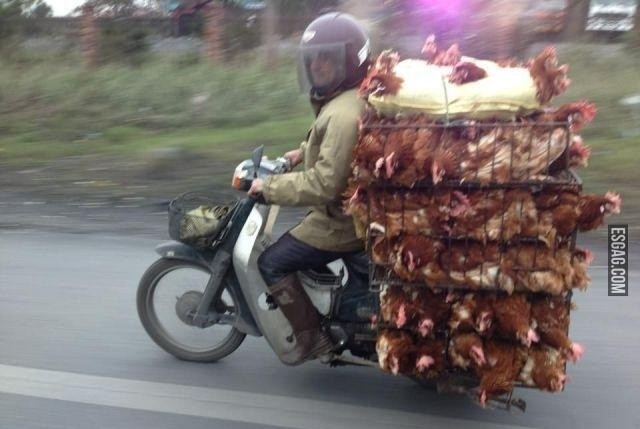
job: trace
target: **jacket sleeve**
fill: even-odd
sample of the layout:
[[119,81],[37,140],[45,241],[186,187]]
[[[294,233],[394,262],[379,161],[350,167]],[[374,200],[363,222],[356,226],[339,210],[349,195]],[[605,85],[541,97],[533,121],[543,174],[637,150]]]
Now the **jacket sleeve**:
[[357,119],[348,115],[340,115],[329,118],[323,139],[320,146],[317,162],[310,168],[302,172],[296,172],[268,177],[265,181],[263,189],[263,195],[266,201],[270,203],[285,206],[312,206],[325,204],[338,198],[346,187],[348,178],[351,172],[350,167],[353,149],[357,141]]

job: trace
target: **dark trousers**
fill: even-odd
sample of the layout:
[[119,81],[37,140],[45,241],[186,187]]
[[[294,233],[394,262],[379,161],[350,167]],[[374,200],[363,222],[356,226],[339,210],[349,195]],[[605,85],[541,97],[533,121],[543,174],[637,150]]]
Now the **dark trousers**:
[[269,247],[262,253],[258,259],[258,266],[267,286],[271,286],[290,274],[309,269],[318,269],[330,262],[354,253],[355,252],[337,252],[321,250],[313,247],[295,238],[287,232],[278,239],[278,241]]
[[265,251],[258,259],[258,266],[266,285],[270,288],[283,278],[295,272],[310,269],[318,269],[337,259],[342,258],[347,266],[349,274],[348,287],[339,294],[336,317],[340,320],[354,322],[369,322],[372,314],[375,314],[379,305],[378,300],[378,294],[369,292],[367,255],[363,252],[335,252],[320,250],[298,240],[286,232],[276,243],[269,247]]

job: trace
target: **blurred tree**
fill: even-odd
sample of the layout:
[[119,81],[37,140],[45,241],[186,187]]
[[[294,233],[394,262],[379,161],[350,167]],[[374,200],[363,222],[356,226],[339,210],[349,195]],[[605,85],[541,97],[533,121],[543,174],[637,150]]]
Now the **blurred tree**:
[[19,17],[22,13],[22,2],[19,0],[0,0],[0,45],[4,45],[4,42],[14,34],[16,30],[15,18]]
[[52,8],[47,4],[43,2],[41,2],[31,11],[31,15],[36,18],[42,18],[51,17],[53,14]]
[[22,0],[22,5],[23,15],[36,18],[43,18],[52,16],[52,9],[45,1],[41,0]]
[[20,17],[32,17],[39,18],[51,16],[52,12],[51,7],[42,0],[0,0],[0,40],[6,39],[15,34],[19,27],[16,19]]
[[309,24],[311,20],[324,12],[335,9],[339,4],[340,0],[273,0],[274,8],[278,17],[277,27],[279,35],[288,36],[295,32],[302,31]]
[[0,19],[11,18],[22,16],[44,17],[52,15],[52,8],[43,0],[0,0]]
[[124,62],[131,65],[141,65],[147,58],[147,54],[150,49],[148,38],[149,32],[142,26],[132,26],[129,22],[122,20],[109,20],[101,23],[100,42],[100,56],[103,61],[117,61]]
[[133,65],[139,65],[146,59],[146,55],[150,49],[150,44],[148,40],[149,33],[148,28],[140,25],[132,25],[130,18],[159,14],[156,2],[137,0],[88,0],[73,11],[77,13],[86,10],[92,10],[93,16],[107,18],[100,21],[99,52],[100,61],[104,62],[113,61],[123,61]]
[[276,47],[277,38],[277,34],[288,36],[294,32],[303,30],[314,17],[322,13],[333,9],[340,3],[336,0],[265,0],[265,8],[262,19],[262,43],[265,47],[265,56],[267,69],[275,69],[278,63],[278,51]]
[[14,18],[20,16],[23,12],[23,0],[0,0],[0,19],[7,19]]

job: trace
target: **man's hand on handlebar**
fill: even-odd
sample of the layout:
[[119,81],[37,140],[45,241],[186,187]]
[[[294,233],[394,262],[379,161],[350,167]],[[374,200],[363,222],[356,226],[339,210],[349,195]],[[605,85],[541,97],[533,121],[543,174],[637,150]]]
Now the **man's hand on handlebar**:
[[304,157],[304,153],[303,153],[302,149],[297,149],[288,152],[284,154],[284,158],[286,158],[290,160],[292,170],[294,168],[303,161]]
[[[302,150],[294,150],[287,153],[282,157],[270,162],[264,161],[267,164],[266,169],[273,174],[280,174],[288,172],[297,164],[302,163],[303,155]],[[248,196],[254,199],[261,204],[266,204],[263,196],[264,180],[256,177],[252,180],[248,179],[251,183],[247,192]],[[247,187],[243,187],[243,189],[247,189]]]
[[262,179],[257,178],[252,181],[252,182],[251,186],[248,192],[248,195],[253,198],[257,199],[262,196],[263,186],[264,183]]

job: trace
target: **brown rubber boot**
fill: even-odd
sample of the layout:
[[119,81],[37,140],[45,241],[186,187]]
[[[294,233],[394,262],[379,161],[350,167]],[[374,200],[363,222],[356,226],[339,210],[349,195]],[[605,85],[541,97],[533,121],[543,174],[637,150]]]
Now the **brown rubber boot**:
[[328,334],[322,331],[320,315],[304,290],[296,274],[291,274],[269,287],[270,294],[292,326],[296,340],[296,346],[288,355],[281,358],[286,362],[295,365],[330,352],[334,346]]

